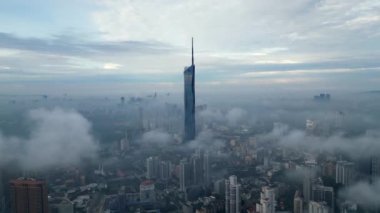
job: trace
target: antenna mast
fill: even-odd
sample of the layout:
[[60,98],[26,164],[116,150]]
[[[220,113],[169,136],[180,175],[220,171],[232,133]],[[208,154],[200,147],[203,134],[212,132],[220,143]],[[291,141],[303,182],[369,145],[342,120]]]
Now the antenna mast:
[[192,65],[194,65],[194,54],[193,41],[193,36],[192,38]]

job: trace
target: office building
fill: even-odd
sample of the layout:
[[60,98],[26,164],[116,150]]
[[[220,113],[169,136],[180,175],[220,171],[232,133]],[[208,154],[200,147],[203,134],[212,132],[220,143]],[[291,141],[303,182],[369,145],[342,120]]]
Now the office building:
[[209,185],[210,183],[210,161],[209,157],[210,159],[209,153],[207,150],[204,154],[203,162],[204,166],[203,164],[204,170],[204,183],[205,185]]
[[11,211],[13,213],[48,213],[48,196],[47,189],[43,181],[39,181],[32,179],[27,179],[22,178],[15,180],[10,181],[10,189]]
[[195,81],[195,73],[194,56],[193,39],[192,42],[192,62],[191,66],[185,68],[184,73],[184,109],[185,113],[184,132],[184,141],[190,141],[195,139],[196,130],[195,129],[195,87],[194,89]]
[[312,185],[315,178],[315,173],[316,169],[314,164],[313,166],[312,164],[304,167],[303,187],[303,191],[302,195],[303,195],[304,202],[308,203],[311,199]]
[[147,179],[154,179],[159,177],[159,166],[160,162],[158,157],[150,157],[146,159],[146,165],[147,169],[146,176]]
[[201,156],[202,155],[194,155],[192,158],[192,176],[193,184],[196,185],[202,185],[203,183],[204,178],[203,165],[203,160]]
[[0,213],[3,213],[4,212],[6,207],[5,202],[4,190],[3,183],[3,174],[1,168],[0,170]]
[[344,185],[350,185],[352,182],[354,178],[354,163],[346,161],[338,161],[336,164],[336,183],[340,183]]
[[159,167],[159,178],[164,181],[166,181],[170,179],[170,162],[165,161],[161,161]]
[[378,156],[375,156],[371,157],[371,180],[373,183],[376,179],[380,178],[380,158]]
[[225,179],[221,179],[219,180],[218,180],[213,183],[214,187],[213,188],[213,192],[220,195],[224,195],[226,190],[225,185]]
[[314,201],[319,202],[324,202],[331,210],[331,212],[334,212],[335,205],[334,198],[334,191],[333,187],[330,187],[318,184],[313,184],[312,189],[311,199]]
[[262,186],[262,191],[260,195],[260,204],[257,204],[256,207],[256,211],[262,213],[275,213],[276,202],[275,197],[275,193],[274,189],[267,186],[263,187]]
[[225,188],[224,186],[225,190],[225,213],[229,213],[230,211],[230,180],[228,179],[226,180],[225,181]]
[[237,179],[238,178],[234,175],[231,175],[228,180],[225,181],[225,212],[228,213],[239,213],[240,211],[240,184],[238,184]]
[[300,195],[299,191],[296,191],[293,202],[293,213],[303,213],[303,200],[301,196]]
[[191,169],[189,164],[186,159],[182,159],[180,162],[179,174],[180,184],[180,190],[182,191],[186,191],[186,188],[192,184],[190,184],[191,180]]

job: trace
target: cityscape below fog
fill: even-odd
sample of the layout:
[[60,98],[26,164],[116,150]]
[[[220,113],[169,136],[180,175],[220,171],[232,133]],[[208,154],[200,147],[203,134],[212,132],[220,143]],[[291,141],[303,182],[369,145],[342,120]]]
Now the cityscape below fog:
[[2,0],[0,7],[0,213],[380,213],[380,0],[168,0]]
[[228,103],[228,97],[196,101],[194,51],[190,66],[184,69],[184,95],[153,92],[144,96],[98,97],[71,96],[67,94],[60,96],[39,95],[35,96],[1,96],[1,133],[0,137],[1,159],[1,212],[99,212],[111,213],[134,212],[256,212],[263,213],[286,212],[302,213],[353,212],[375,212],[379,209],[380,167],[378,135],[379,123],[379,102],[372,101],[379,98],[377,92],[365,92],[348,94],[337,97],[328,93],[312,94],[308,97],[280,96],[275,94],[264,97],[251,96],[249,104],[242,102]]

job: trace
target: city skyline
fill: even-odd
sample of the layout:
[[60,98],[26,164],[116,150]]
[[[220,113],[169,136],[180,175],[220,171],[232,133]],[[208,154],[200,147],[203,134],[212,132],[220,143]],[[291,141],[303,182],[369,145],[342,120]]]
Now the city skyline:
[[[75,0],[65,1],[59,0],[48,2],[37,0],[32,3],[21,0],[0,2],[0,22],[3,27],[0,33],[0,67],[1,81],[0,90],[2,94],[42,94],[46,93],[59,94],[110,94],[117,93],[121,90],[152,91],[156,90],[177,91],[181,88],[181,76],[178,72],[188,59],[189,54],[186,50],[186,41],[193,36],[197,38],[200,72],[198,78],[200,91],[223,89],[223,84],[233,90],[242,91],[241,86],[252,89],[280,88],[334,90],[376,90],[379,80],[379,29],[380,19],[377,13],[380,6],[376,1],[365,0],[359,3],[353,0],[345,1],[297,1],[284,5],[272,0],[264,3],[257,0],[251,2],[239,1],[232,4],[228,1],[218,1],[218,7],[212,7],[214,0],[200,1],[172,1],[149,3],[145,1],[117,0],[112,1],[92,0],[79,1]],[[184,16],[188,11],[196,16]]]
[[0,134],[0,213],[47,213],[181,213],[315,213],[371,213],[380,211],[380,80],[380,2],[369,0],[295,0],[287,2],[275,0],[181,0],[64,0],[42,1],[13,0],[0,2]]

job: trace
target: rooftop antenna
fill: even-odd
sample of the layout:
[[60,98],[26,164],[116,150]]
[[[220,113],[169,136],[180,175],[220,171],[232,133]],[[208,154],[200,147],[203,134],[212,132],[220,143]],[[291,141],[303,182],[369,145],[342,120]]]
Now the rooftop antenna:
[[193,41],[193,36],[192,38],[192,64],[194,67],[194,54]]

